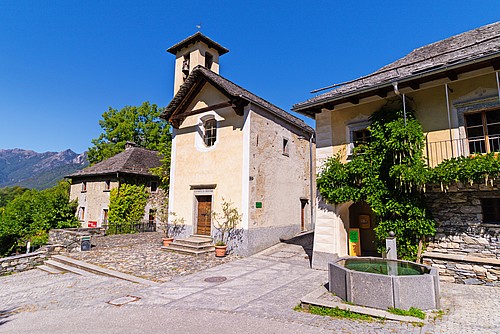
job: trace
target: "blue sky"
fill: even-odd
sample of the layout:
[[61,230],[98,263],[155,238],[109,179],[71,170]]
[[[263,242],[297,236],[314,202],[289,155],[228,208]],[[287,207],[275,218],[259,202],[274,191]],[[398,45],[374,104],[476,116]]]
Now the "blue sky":
[[221,75],[288,111],[294,103],[311,98],[310,90],[355,78],[371,72],[401,57],[416,48],[498,20],[500,11],[500,1],[242,1],[98,1],[0,0],[0,148],[22,148],[41,152],[71,149],[78,153],[85,151],[102,131],[98,123],[107,107],[120,108],[126,105],[139,105],[145,100],[165,107],[172,97],[174,56],[164,50],[197,31],[196,27],[201,21],[203,33],[228,48],[230,52],[221,58]]

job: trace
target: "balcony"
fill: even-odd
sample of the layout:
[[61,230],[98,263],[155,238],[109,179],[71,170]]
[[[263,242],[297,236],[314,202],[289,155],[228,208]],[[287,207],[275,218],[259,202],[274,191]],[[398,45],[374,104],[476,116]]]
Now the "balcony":
[[428,167],[434,167],[446,159],[463,156],[467,156],[475,154],[483,154],[493,152],[500,152],[500,135],[496,135],[494,136],[476,137],[430,142],[426,141],[426,146],[424,154],[428,162]]

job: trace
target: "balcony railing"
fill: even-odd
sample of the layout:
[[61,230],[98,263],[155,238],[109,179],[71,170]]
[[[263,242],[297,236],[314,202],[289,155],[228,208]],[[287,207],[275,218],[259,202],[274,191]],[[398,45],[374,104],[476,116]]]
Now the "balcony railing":
[[156,221],[149,221],[143,220],[136,223],[116,224],[108,222],[102,225],[106,232],[106,234],[124,234],[131,233],[152,232],[156,232]]
[[494,135],[496,136],[465,138],[432,142],[426,141],[426,150],[424,153],[430,167],[433,167],[442,162],[443,160],[455,157],[466,156],[474,154],[481,154],[500,151],[500,135]]

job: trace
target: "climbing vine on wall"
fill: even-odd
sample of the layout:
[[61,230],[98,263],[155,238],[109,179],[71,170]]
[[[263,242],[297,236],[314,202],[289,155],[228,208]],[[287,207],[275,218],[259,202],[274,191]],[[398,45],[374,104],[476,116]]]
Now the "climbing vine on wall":
[[[387,106],[372,114],[370,127],[371,141],[357,147],[354,152],[352,160],[342,164],[340,155],[336,155],[327,161],[322,172],[318,175],[317,184],[320,195],[330,203],[335,203],[365,201],[372,209],[377,217],[376,237],[380,241],[384,240],[390,231],[394,231],[398,239],[398,253],[401,258],[414,259],[417,253],[418,241],[435,233],[434,221],[426,209],[423,197],[423,189],[427,179],[428,173],[423,155],[424,139],[422,129],[411,110],[407,111],[407,118],[405,122],[402,110],[394,110]],[[384,252],[384,247],[380,246],[379,251]]]
[[500,158],[498,153],[491,153],[487,154],[479,154],[448,159],[444,161],[429,171],[429,183],[441,184],[442,190],[446,190],[450,184],[458,182],[466,183],[470,184],[483,182],[487,185],[493,185],[493,181],[500,177]]
[[133,233],[134,231],[133,224],[138,224],[144,216],[146,206],[149,196],[143,185],[134,185],[125,183],[120,185],[120,187],[112,189],[110,193],[109,216],[109,225],[108,234]]

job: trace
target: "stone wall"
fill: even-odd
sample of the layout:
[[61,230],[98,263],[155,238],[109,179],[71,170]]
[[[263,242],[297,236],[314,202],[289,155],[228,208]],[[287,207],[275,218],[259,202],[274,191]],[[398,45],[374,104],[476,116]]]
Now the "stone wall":
[[48,247],[54,251],[61,251],[57,248],[63,248],[64,251],[69,252],[77,252],[81,251],[81,238],[87,236],[93,236],[104,235],[104,230],[97,228],[76,228],[72,229],[53,229],[49,231]]
[[48,254],[44,251],[40,251],[27,254],[18,255],[2,258],[0,258],[0,276],[5,275],[9,273],[19,272],[35,268],[37,265],[41,265],[48,258]]
[[499,180],[492,183],[467,185],[459,183],[453,184],[444,191],[438,186],[433,187],[426,192],[426,200],[429,208],[436,221],[436,234],[431,240],[424,254],[424,262],[439,268],[441,277],[445,280],[458,283],[473,284],[484,284],[500,286],[500,224],[483,224],[483,215],[481,203],[481,198],[487,198],[500,197],[500,191]]

